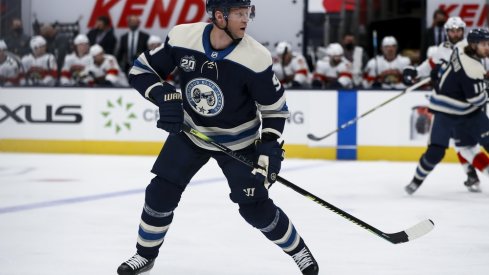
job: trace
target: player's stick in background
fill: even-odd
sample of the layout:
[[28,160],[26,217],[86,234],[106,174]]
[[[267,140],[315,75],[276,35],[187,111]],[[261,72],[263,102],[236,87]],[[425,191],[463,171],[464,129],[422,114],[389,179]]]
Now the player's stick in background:
[[[348,213],[327,202],[307,191],[287,180],[278,175],[277,176],[277,181],[326,208],[372,233],[394,244],[402,243],[410,241],[423,236],[431,231],[434,227],[434,223],[429,219],[422,221],[415,225],[405,230],[394,233],[385,233]],[[223,145],[214,141],[214,140],[202,133],[186,125],[183,125],[183,131],[215,147],[234,159],[252,168],[259,168],[254,163],[243,156]]]
[[344,129],[352,125],[362,118],[380,108],[400,97],[405,94],[410,92],[430,82],[431,79],[428,77],[414,84],[395,96],[387,100],[367,111],[359,116],[352,119],[343,124],[339,127],[332,131],[322,136],[317,136],[311,133],[310,132],[307,136],[308,138],[315,141],[319,141],[324,139],[343,129]]
[[375,72],[376,78],[375,76],[375,80],[376,82],[379,77],[378,64],[377,56],[378,54],[378,48],[377,31],[375,30],[373,30],[372,35],[373,51],[373,55],[375,63]]

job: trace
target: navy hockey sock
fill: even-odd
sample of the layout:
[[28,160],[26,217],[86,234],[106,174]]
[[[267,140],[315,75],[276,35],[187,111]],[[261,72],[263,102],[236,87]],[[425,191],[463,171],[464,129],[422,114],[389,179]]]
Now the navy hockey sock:
[[240,213],[248,223],[257,228],[270,240],[280,247],[285,252],[291,256],[305,247],[304,242],[291,222],[286,215],[281,209],[274,205],[272,199],[267,199],[267,200],[251,204],[240,204]]
[[434,145],[429,145],[428,149],[425,153],[421,158],[418,164],[413,181],[421,184],[428,175],[434,168],[444,157],[446,148]]
[[156,258],[173,218],[173,211],[177,206],[182,194],[183,190],[175,185],[170,183],[159,177],[155,177],[151,182],[146,189],[145,204],[141,216],[141,221],[139,227],[137,243],[136,247],[137,247],[138,254],[146,258]]

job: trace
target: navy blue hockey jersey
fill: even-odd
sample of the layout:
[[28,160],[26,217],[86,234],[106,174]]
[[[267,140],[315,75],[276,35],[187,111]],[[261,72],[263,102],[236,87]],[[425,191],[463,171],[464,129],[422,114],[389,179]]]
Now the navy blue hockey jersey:
[[473,112],[486,103],[488,96],[486,91],[487,86],[484,81],[485,69],[480,61],[469,56],[464,53],[462,48],[455,47],[451,56],[448,66],[440,79],[439,83],[430,99],[430,109],[441,112],[454,115],[465,115]]
[[[184,110],[184,123],[234,150],[242,149],[252,144],[259,137],[260,125],[263,132],[269,132],[281,136],[285,121],[289,114],[286,103],[284,90],[272,70],[272,59],[268,50],[248,35],[244,36],[238,44],[234,44],[223,50],[213,50],[210,43],[210,32],[213,24],[201,23],[177,25],[169,33],[164,45],[152,51],[141,54],[135,62],[129,74],[133,86],[147,99],[151,90],[160,84],[177,67],[179,71]],[[193,136],[188,135],[193,142],[200,147],[210,150],[218,150]]]

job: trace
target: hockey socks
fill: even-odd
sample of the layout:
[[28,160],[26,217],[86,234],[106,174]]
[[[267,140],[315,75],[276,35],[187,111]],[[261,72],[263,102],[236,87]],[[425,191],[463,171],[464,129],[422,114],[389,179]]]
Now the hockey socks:
[[415,172],[413,179],[410,184],[405,187],[405,191],[410,195],[414,193],[419,187],[425,179],[438,163],[443,159],[445,152],[446,148],[440,146],[434,145],[429,145],[427,151],[421,157]]
[[273,242],[294,259],[299,268],[303,272],[308,269],[307,273],[302,274],[318,274],[316,273],[309,273],[309,270],[318,270],[317,264],[312,255],[294,226],[285,213],[273,203],[272,199],[267,199],[267,200],[251,204],[240,204],[240,213],[248,223],[257,228],[264,234],[266,238]]
[[177,186],[157,176],[151,182],[146,189],[145,204],[141,216],[141,221],[139,226],[137,242],[136,248],[139,255],[149,259],[156,258],[172,221],[174,216],[173,211],[176,207],[181,197],[183,190]]

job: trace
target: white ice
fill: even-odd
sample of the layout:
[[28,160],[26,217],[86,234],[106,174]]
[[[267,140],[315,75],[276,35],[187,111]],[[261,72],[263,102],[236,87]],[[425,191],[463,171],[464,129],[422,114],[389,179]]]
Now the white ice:
[[[320,265],[320,274],[349,275],[365,274],[370,275],[484,275],[489,273],[489,180],[481,176],[483,193],[469,193],[462,184],[465,178],[460,165],[441,163],[413,196],[406,195],[403,189],[412,177],[416,166],[415,162],[373,162],[301,160],[287,159],[283,164],[282,176],[321,198],[385,232],[391,233],[403,230],[429,217],[435,222],[434,231],[409,243],[394,245],[384,240],[278,183],[271,188],[271,197],[289,216],[312,251]],[[145,187],[152,177],[150,170],[155,157],[34,154],[5,154],[0,154],[0,275],[115,274],[117,266],[135,253],[135,244]],[[227,185],[215,162],[209,162],[195,177],[185,192],[151,275],[184,275],[285,275],[300,274],[293,260],[243,220],[229,198]]]

